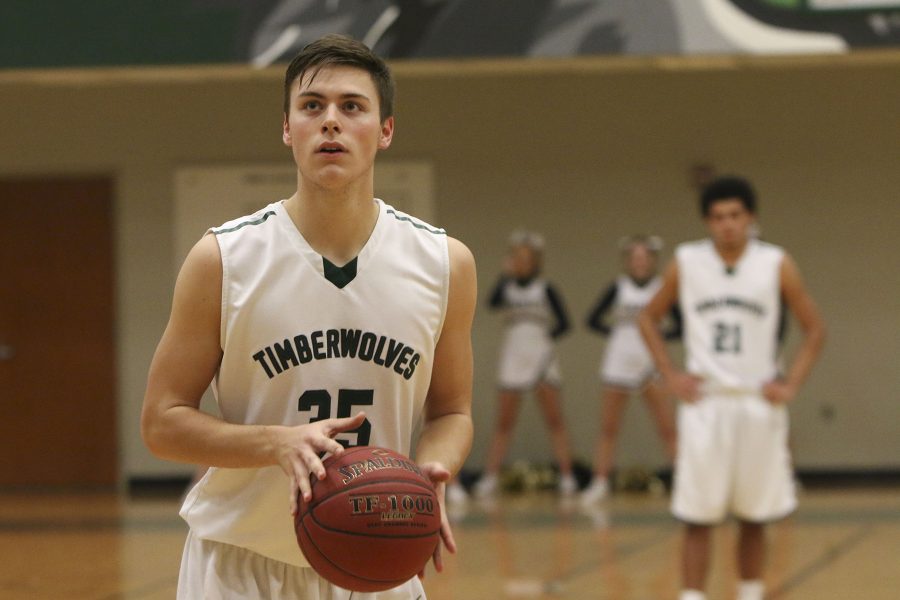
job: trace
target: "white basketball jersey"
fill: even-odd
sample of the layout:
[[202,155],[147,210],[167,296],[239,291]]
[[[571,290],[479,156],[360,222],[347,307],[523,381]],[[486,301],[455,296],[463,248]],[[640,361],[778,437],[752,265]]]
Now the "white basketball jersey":
[[682,244],[676,250],[679,279],[679,299],[684,319],[687,371],[703,378],[707,390],[728,390],[758,392],[762,385],[776,377],[777,332],[780,307],[780,271],[784,253],[780,247],[750,239],[742,256],[732,269],[728,270],[710,239]]
[[[218,404],[225,421],[244,424],[300,425],[332,417],[346,417],[365,409],[367,419],[360,429],[336,437],[351,445],[379,445],[410,455],[413,431],[419,425],[430,381],[434,351],[445,317],[449,279],[449,260],[446,234],[377,200],[380,211],[373,232],[356,259],[340,269],[315,252],[298,231],[281,201],[213,230],[221,251],[223,271],[221,344],[224,356],[213,385]],[[238,546],[289,564],[307,565],[296,543],[288,502],[289,480],[278,466],[255,469],[212,468],[187,497],[181,513],[197,536]]]

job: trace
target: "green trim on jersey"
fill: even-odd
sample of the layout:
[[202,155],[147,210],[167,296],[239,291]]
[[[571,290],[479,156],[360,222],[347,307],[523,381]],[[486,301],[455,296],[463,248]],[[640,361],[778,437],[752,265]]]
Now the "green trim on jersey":
[[357,267],[358,259],[354,258],[342,267],[337,266],[326,258],[322,256],[324,277],[338,288],[341,289],[351,282],[357,276]]
[[237,225],[227,229],[219,228],[213,228],[212,231],[215,234],[220,234],[233,232],[249,225],[258,225],[266,221],[271,216],[276,214],[274,210],[268,211],[256,219],[243,222]]
[[385,211],[399,221],[407,221],[415,227],[436,235],[446,235],[446,231],[443,229],[434,229],[423,224],[415,221],[409,217],[399,215],[392,209],[388,209]]

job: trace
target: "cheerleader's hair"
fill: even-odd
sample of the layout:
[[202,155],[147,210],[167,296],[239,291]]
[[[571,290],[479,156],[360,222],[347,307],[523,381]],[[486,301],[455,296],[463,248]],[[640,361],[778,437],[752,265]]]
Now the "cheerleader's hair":
[[545,244],[543,236],[535,232],[524,230],[516,230],[511,234],[508,242],[510,247],[523,246],[529,247],[533,251],[539,255],[543,252]]
[[618,245],[620,251],[624,254],[628,254],[635,245],[643,245],[654,255],[658,256],[664,246],[662,238],[656,235],[634,234],[636,235],[625,236],[620,239]]

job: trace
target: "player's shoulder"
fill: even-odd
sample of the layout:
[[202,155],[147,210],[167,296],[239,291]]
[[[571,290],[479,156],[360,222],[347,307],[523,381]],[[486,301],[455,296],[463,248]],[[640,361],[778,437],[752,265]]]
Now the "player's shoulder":
[[389,224],[399,231],[403,231],[411,235],[428,236],[435,236],[446,239],[448,233],[442,228],[434,226],[424,220],[398,209],[381,200],[377,200],[382,206],[382,210],[387,218]]
[[675,249],[675,256],[679,259],[689,258],[702,255],[706,255],[714,252],[714,248],[712,242],[708,237],[703,239],[695,240],[683,242],[677,245]]
[[756,239],[752,241],[756,251],[763,256],[770,257],[774,259],[781,259],[787,254],[784,248],[778,245],[762,240]]
[[262,225],[269,222],[270,218],[275,216],[281,204],[280,201],[268,205],[260,209],[253,213],[230,220],[217,227],[212,227],[209,231],[217,236],[221,235],[234,233],[245,229],[248,227],[254,227]]

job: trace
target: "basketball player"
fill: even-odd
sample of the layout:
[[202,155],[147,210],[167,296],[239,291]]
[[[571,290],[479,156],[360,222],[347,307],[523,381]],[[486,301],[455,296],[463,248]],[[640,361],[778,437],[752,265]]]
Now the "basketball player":
[[[345,446],[377,445],[414,455],[443,500],[444,483],[461,465],[471,444],[471,325],[476,297],[474,260],[466,247],[439,230],[372,197],[375,153],[390,146],[394,130],[392,77],[385,63],[362,44],[342,36],[326,36],[303,49],[286,68],[282,142],[291,149],[297,169],[297,191],[289,198],[211,230],[191,251],[176,282],[172,313],[151,365],[142,418],[142,434],[151,451],[161,458],[212,466],[187,497],[180,513],[190,526],[179,579],[178,598],[256,598],[349,600],[351,593],[328,584],[309,568],[295,542],[292,519],[299,499],[311,501],[311,477],[323,478],[322,453],[340,454]],[[422,584],[416,577],[398,588],[378,594],[352,593],[353,600],[424,599]],[[218,419],[197,410],[202,392],[212,379],[223,418]],[[445,519],[442,530],[443,544],[453,553],[454,539]],[[413,429],[421,424],[421,433],[413,449]],[[442,569],[439,547],[433,560],[438,571]]]
[[[739,600],[763,600],[764,525],[785,516],[797,507],[787,440],[788,423],[787,404],[793,400],[809,374],[824,343],[824,324],[792,258],[780,247],[754,239],[751,234],[756,212],[756,196],[751,184],[742,178],[726,177],[713,180],[701,194],[701,212],[711,238],[679,245],[659,290],[639,317],[639,326],[650,351],[669,388],[683,401],[678,410],[678,443],[672,511],[685,525],[682,565],[683,587],[680,600],[702,600],[710,557],[710,529],[731,513],[739,520]],[[797,319],[805,337],[784,377],[778,376],[776,365],[777,335],[781,297]],[[657,323],[677,301],[683,313],[687,359],[686,371],[676,370],[667,352]]]
[[550,434],[554,454],[561,470],[557,489],[564,495],[572,495],[578,488],[573,474],[569,441],[562,411],[559,390],[561,380],[554,342],[569,329],[569,321],[560,296],[552,285],[540,276],[542,255],[544,244],[541,235],[529,232],[515,232],[511,238],[503,272],[490,297],[490,308],[504,311],[506,320],[498,372],[499,401],[497,418],[484,474],[475,487],[475,496],[488,497],[497,492],[498,475],[507,451],[523,393],[534,390]]
[[[655,236],[636,235],[622,239],[620,245],[624,272],[608,287],[589,316],[588,327],[608,338],[600,373],[604,388],[601,399],[601,425],[594,456],[594,475],[590,485],[580,494],[583,504],[591,504],[606,498],[609,492],[608,477],[613,465],[616,444],[626,401],[632,393],[641,393],[654,420],[669,461],[674,461],[675,449],[675,427],[673,410],[661,383],[657,380],[655,367],[638,330],[636,318],[662,284],[657,272],[658,254],[662,247],[662,240]],[[671,311],[671,321],[663,337],[668,340],[680,338],[680,313],[674,305]],[[612,326],[605,321],[607,314],[612,316]]]

